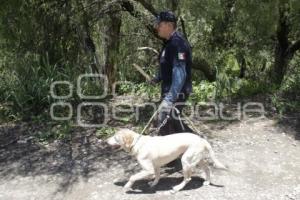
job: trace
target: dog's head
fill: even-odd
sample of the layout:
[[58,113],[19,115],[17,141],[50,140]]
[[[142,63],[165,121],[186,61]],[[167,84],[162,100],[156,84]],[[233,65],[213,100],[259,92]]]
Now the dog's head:
[[128,129],[122,129],[118,131],[117,131],[114,135],[107,139],[106,141],[111,147],[115,149],[116,148],[121,148],[125,150],[126,151],[130,151],[130,150],[134,144],[133,145],[134,139],[139,135],[133,131],[132,131]]

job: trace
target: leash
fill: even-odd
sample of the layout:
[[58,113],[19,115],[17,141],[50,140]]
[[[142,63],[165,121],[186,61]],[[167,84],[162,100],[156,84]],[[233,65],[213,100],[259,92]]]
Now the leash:
[[[202,137],[205,138],[207,138],[207,136],[202,133],[202,132],[197,129],[192,120],[190,120],[183,112],[182,114],[185,119],[186,120],[188,121],[195,133],[196,133]],[[202,123],[202,124],[205,128],[207,132],[211,132],[209,130],[209,127],[208,127]],[[180,117],[179,118],[181,121]]]
[[150,119],[142,131],[139,135],[134,144],[130,147],[129,151],[131,152],[133,147],[136,145],[139,140],[143,135],[146,130],[147,130],[155,116],[156,116],[160,109],[158,108],[151,117]]
[[157,114],[160,109],[158,108],[154,113],[144,128],[140,134],[140,135],[144,135],[142,134],[147,130],[151,123],[154,118]]
[[[182,120],[180,116],[182,114],[185,120],[189,121],[188,122],[191,126],[195,133],[196,133],[202,137],[204,138],[208,138],[202,132],[198,130],[196,126],[195,126],[193,121],[188,118],[183,112],[181,114],[180,111],[174,106],[171,108],[174,109],[176,112],[178,116],[179,121],[182,128],[182,130],[186,130],[185,129],[183,125]],[[144,133],[149,127],[154,118],[160,110],[159,108],[158,108],[151,117],[146,125],[134,143],[129,150],[131,153],[132,148],[136,145],[139,140],[143,135]],[[159,131],[167,122],[170,117],[171,116],[167,115],[163,122],[160,125],[156,130],[157,131]],[[210,132],[208,127],[202,123],[205,127],[207,132]]]
[[[198,134],[203,136],[203,134],[199,134],[202,132],[198,130],[196,126],[195,126],[193,121],[189,119],[190,118],[183,113],[184,112],[180,113],[180,111],[174,106],[171,108],[174,109],[176,112],[177,113],[180,124],[183,130],[185,130],[185,129],[182,122],[183,121],[180,116],[182,113],[182,115],[187,122],[188,120],[188,122],[194,130]],[[140,136],[139,137],[144,134],[144,133],[149,127],[155,116],[156,116],[160,109],[157,109],[151,117],[146,125],[140,134]],[[157,131],[159,131],[166,123],[170,117],[170,115],[167,115],[163,122],[160,125],[156,130]],[[210,128],[203,124],[203,125],[207,131],[210,130],[208,129]]]

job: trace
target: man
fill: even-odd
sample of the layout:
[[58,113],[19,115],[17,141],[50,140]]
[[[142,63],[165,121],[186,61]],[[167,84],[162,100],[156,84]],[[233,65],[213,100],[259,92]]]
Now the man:
[[167,120],[165,125],[159,130],[159,135],[165,135],[178,132],[193,132],[186,125],[177,118],[178,114],[171,109],[174,104],[180,113],[184,105],[182,105],[187,99],[192,90],[191,74],[192,54],[190,46],[186,39],[178,32],[176,31],[177,21],[175,15],[169,11],[163,11],[157,17],[155,27],[159,36],[164,40],[164,44],[159,56],[160,68],[155,78],[150,82],[153,84],[161,82],[161,95],[162,101],[159,108],[161,109],[159,116],[159,127],[165,121],[168,116],[171,116]]

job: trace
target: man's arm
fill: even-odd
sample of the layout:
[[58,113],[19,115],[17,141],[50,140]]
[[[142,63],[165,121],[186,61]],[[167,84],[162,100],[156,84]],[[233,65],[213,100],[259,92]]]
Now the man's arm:
[[173,62],[172,77],[172,82],[171,87],[169,91],[164,99],[165,100],[168,102],[175,103],[181,91],[186,79],[186,63],[187,62],[176,59],[175,58]]
[[160,67],[159,67],[154,78],[151,80],[155,83],[157,83],[161,81],[161,74]]

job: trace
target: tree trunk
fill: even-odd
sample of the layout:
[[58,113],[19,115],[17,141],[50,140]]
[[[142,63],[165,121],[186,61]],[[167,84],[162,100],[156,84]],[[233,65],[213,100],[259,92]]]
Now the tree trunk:
[[277,42],[275,50],[275,60],[273,68],[271,72],[271,78],[272,82],[276,84],[279,88],[282,82],[288,66],[289,61],[287,53],[289,46],[288,36],[289,32],[288,18],[287,15],[289,11],[289,8],[287,3],[286,0],[281,0],[279,4],[279,19],[277,31]]
[[245,78],[246,68],[247,70],[246,65],[246,61],[244,56],[242,52],[238,52],[240,53],[237,53],[236,57],[239,65],[240,67],[239,79],[240,78]]
[[[76,2],[78,11],[83,13],[81,25],[77,27],[77,31],[80,39],[80,42],[82,46],[84,51],[88,56],[92,73],[95,74],[100,74],[102,73],[101,68],[101,66],[99,62],[98,57],[96,53],[96,47],[90,31],[91,27],[89,20],[88,14],[84,8],[85,6],[82,1],[77,0]],[[98,80],[99,84],[103,84],[103,81],[100,77]]]
[[286,49],[285,49],[281,46],[278,44],[275,51],[275,61],[272,74],[272,81],[278,86],[280,86],[282,82],[288,66],[289,60],[286,56],[285,53]]
[[272,82],[276,84],[277,87],[280,87],[281,84],[287,71],[290,60],[292,59],[294,55],[300,48],[300,40],[297,41],[292,44],[289,40],[288,38],[290,29],[288,15],[289,17],[290,7],[289,0],[280,0],[279,3],[278,10],[279,8],[279,17],[277,31],[277,42],[275,50],[275,61],[270,74]]
[[108,91],[111,91],[112,87],[112,86],[115,82],[116,78],[116,70],[117,60],[119,49],[120,38],[121,18],[120,13],[110,13],[108,17],[108,23],[109,25],[105,27],[104,34],[105,34],[104,39],[104,75],[106,75],[108,80]]

